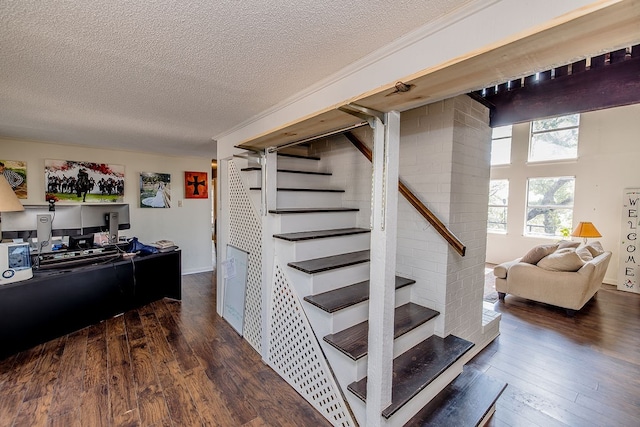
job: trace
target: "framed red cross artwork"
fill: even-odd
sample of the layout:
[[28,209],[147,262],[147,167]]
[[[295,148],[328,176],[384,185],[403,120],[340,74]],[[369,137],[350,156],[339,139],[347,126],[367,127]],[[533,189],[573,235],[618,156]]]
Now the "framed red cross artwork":
[[190,199],[207,199],[209,195],[208,194],[208,176],[207,172],[201,172],[185,171],[185,198]]

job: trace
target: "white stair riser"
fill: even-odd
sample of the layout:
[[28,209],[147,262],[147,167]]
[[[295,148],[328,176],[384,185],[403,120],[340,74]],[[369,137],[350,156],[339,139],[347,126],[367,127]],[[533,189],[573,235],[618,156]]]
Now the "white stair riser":
[[357,211],[349,211],[347,212],[325,212],[297,214],[285,214],[277,215],[278,224],[275,226],[278,228],[274,233],[284,233],[321,230],[323,229],[344,228],[355,227]]
[[299,270],[289,267],[287,274],[295,285],[298,295],[304,296],[317,294],[343,287],[346,284],[356,283],[362,281],[367,280],[369,275],[369,263],[367,262],[310,275]]
[[[333,314],[334,318],[332,323],[337,326],[330,333],[334,333],[368,320],[369,316],[369,301],[365,301],[339,311]],[[411,286],[406,286],[397,290],[395,294],[395,307],[398,307],[407,303],[410,302],[411,294]]]
[[318,239],[313,239],[293,242],[280,239],[275,239],[276,245],[276,250],[280,259],[285,263],[295,261],[299,261],[316,258],[336,255],[348,252],[355,252],[369,249],[370,241],[370,233],[361,233],[352,235]]
[[[315,189],[324,188],[331,188],[330,183],[331,179],[330,175],[323,175],[283,172],[277,172],[277,186],[283,188],[311,188]],[[262,175],[262,170],[251,170],[249,171],[242,171],[243,176],[249,187],[261,187]]]
[[309,159],[305,159],[282,156],[278,156],[277,161],[277,169],[290,169],[306,171],[320,172],[325,170],[320,168],[320,162],[316,160]]
[[[321,339],[326,335],[335,333],[343,330],[367,320],[369,307],[368,301],[364,301],[333,313],[329,313],[303,300],[305,311],[317,337]],[[396,291],[396,307],[409,303],[411,294],[410,286],[406,286]]]
[[340,207],[342,204],[342,197],[343,193],[335,192],[316,192],[294,191],[278,191],[277,194],[276,203],[278,208],[311,208],[334,207]]
[[306,188],[331,188],[331,175],[302,174],[298,173],[278,172],[277,179],[277,183],[279,187]]

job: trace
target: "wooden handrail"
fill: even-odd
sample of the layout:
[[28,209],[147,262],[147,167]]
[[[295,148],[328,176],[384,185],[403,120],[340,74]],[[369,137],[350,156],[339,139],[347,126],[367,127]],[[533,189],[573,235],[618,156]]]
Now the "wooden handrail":
[[[466,251],[466,247],[417,197],[408,188],[399,178],[398,185],[399,191],[412,206],[414,206],[420,215],[431,224],[438,233],[452,246],[454,250],[462,256],[465,256]],[[345,132],[344,135],[368,160],[372,162],[372,151],[351,132]]]

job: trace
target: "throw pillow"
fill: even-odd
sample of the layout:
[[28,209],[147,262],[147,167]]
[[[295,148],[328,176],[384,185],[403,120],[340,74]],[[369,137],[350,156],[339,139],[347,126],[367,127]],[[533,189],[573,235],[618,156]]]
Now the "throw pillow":
[[578,241],[561,240],[558,245],[558,249],[571,248],[576,248],[580,246],[580,242]]
[[542,259],[552,253],[558,248],[558,244],[548,244],[546,245],[538,245],[533,248],[526,254],[522,257],[521,262],[529,263],[534,265],[538,263]]
[[594,258],[604,253],[605,252],[600,242],[598,241],[594,241],[585,246],[591,253]]
[[593,260],[594,256],[586,246],[580,246],[575,250],[578,255],[584,262],[588,262],[592,260]]
[[555,271],[574,272],[579,270],[584,264],[584,262],[572,247],[558,250],[542,259],[538,262],[537,266],[546,270]]

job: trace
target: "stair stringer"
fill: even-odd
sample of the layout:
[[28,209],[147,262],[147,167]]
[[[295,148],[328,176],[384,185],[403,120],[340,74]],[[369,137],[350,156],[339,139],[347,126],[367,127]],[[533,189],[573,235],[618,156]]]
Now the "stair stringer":
[[342,392],[336,381],[303,309],[301,299],[291,285],[277,257],[274,258],[274,266],[272,292],[269,299],[269,320],[270,328],[268,361],[270,366],[333,425],[343,427],[357,426]]

